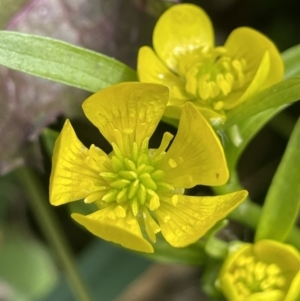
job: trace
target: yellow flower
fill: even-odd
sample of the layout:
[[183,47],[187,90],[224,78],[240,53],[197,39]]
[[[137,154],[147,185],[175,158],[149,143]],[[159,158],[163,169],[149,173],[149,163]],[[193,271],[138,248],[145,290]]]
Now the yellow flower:
[[293,301],[300,297],[300,253],[292,246],[275,241],[269,240],[261,240],[253,244],[244,244],[230,254],[226,260],[221,270],[219,277],[219,285],[225,296],[231,301]]
[[209,185],[222,185],[228,180],[228,172],[222,146],[208,123],[198,112],[192,104],[187,104],[183,109],[177,135],[166,153],[166,149],[174,136],[166,132],[158,149],[148,149],[149,139],[152,135],[164,112],[168,99],[168,89],[162,85],[137,83],[123,83],[108,88],[89,97],[83,104],[84,113],[112,145],[112,152],[108,155],[93,144],[88,150],[78,139],[68,119],[54,147],[53,165],[50,183],[50,201],[53,206],[82,199],[87,203],[95,203],[100,209],[90,215],[72,214],[72,218],[96,235],[106,240],[115,242],[134,250],[153,253],[153,244],[156,240],[156,233],[160,232],[173,247],[183,247],[195,242],[219,220],[223,218],[245,198],[247,191],[242,191],[222,196],[208,197],[193,197],[183,195],[184,189],[200,184]]
[[229,36],[223,47],[215,47],[213,31],[210,19],[202,9],[192,4],[180,4],[170,7],[160,18],[155,27],[153,35],[153,45],[155,52],[149,47],[145,46],[140,49],[138,57],[138,74],[141,82],[158,83],[168,86],[170,90],[170,99],[165,113],[166,117],[178,119],[184,104],[188,101],[192,101],[206,118],[213,124],[218,124],[225,121],[227,111],[239,105],[255,93],[280,81],[283,76],[283,62],[275,45],[266,37],[260,33],[250,28],[242,27],[235,29]]

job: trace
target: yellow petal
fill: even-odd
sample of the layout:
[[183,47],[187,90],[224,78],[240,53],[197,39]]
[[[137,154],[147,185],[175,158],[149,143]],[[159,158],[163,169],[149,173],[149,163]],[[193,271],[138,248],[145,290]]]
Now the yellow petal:
[[105,240],[113,242],[122,245],[123,247],[131,249],[137,251],[149,253],[153,253],[154,251],[152,246],[147,240],[143,238],[140,227],[136,219],[118,218],[113,219],[108,216],[107,212],[107,208],[105,208],[86,216],[76,213],[74,213],[71,215],[74,220],[83,226],[89,231],[95,235]]
[[287,273],[290,272],[296,274],[300,269],[300,255],[298,251],[292,246],[275,241],[269,240],[258,240],[253,246],[253,252],[258,259],[264,262],[269,263],[276,263],[281,269]]
[[170,118],[176,120],[177,122],[181,115],[183,107],[183,104],[182,106],[172,105],[168,105],[164,113],[164,117]]
[[215,223],[224,218],[245,199],[247,195],[247,191],[240,191],[224,195],[211,197],[195,197],[182,195],[178,195],[178,201],[176,205],[171,203],[164,202],[155,212],[157,218],[161,227],[161,231],[167,242],[168,242],[175,247],[184,247],[195,242],[205,234]]
[[176,75],[169,70],[156,55],[150,47],[145,46],[140,48],[138,55],[138,60],[137,67],[139,79],[141,82],[148,83],[156,83],[168,86],[171,91],[174,86],[182,86],[184,89],[184,82]]
[[270,291],[260,292],[254,293],[247,297],[247,301],[264,301],[268,300],[269,301],[280,301],[285,300],[283,291],[282,291],[278,289],[275,289]]
[[300,292],[300,269],[299,267],[298,272],[292,280],[291,284],[285,299],[283,300],[286,301],[294,301],[296,297],[297,295],[298,297],[298,299],[296,299],[298,301],[299,300]]
[[[138,56],[138,73],[140,81],[146,83],[156,83],[164,85],[169,88],[170,96],[166,110],[164,113],[164,115],[171,118],[175,118],[179,119],[182,108],[184,104],[191,98],[186,94],[184,86],[184,81],[179,77],[170,71],[161,61],[150,47],[145,46],[140,48]],[[170,110],[168,109],[174,107],[177,113],[173,113],[169,114]]]
[[123,153],[128,153],[134,142],[140,147],[144,139],[150,137],[154,131],[163,114],[166,105],[168,100],[168,88],[160,85],[130,82],[109,87],[94,94],[83,103],[83,109],[86,116],[100,131],[103,135],[110,143],[114,143],[120,148]]
[[206,120],[209,120],[211,125],[216,126],[217,126],[224,123],[226,119],[226,115],[223,112],[223,110],[217,111],[214,110],[207,106],[201,105],[196,103],[196,107],[199,109],[200,113],[204,116]]
[[231,33],[226,42],[224,47],[225,47],[229,56],[236,59],[244,59],[246,62],[246,74],[252,81],[259,67],[266,52],[269,52],[270,66],[267,76],[260,86],[260,90],[270,86],[278,82],[282,79],[284,71],[283,61],[278,50],[272,41],[262,34],[257,31],[250,28],[245,27],[241,27],[236,29]]
[[[245,101],[245,100],[253,95],[262,89],[264,86],[268,76],[269,76],[269,72],[271,67],[270,63],[270,59],[269,52],[266,52],[263,57],[259,66],[250,84],[244,92],[245,93],[240,93],[239,97],[233,97],[236,95],[229,95],[229,99],[228,97],[224,102],[224,109],[229,110]],[[239,93],[238,91],[237,94]]]
[[[90,167],[92,160],[90,151],[79,141],[68,119],[66,121],[63,128],[55,144],[52,162],[52,170],[50,178],[50,203],[55,206],[85,198],[90,194],[97,191],[97,186],[99,187],[103,182],[99,176],[99,170]],[[99,149],[96,151],[94,146],[90,148],[92,152],[97,152],[98,156],[97,158],[99,161],[99,152],[104,159],[98,163],[98,168],[101,168],[101,162],[106,159],[106,154]]]
[[206,13],[200,8],[191,4],[180,4],[173,6],[162,15],[156,24],[153,36],[153,42],[154,48],[159,57],[171,70],[176,71],[178,58],[186,53],[191,52],[201,46],[213,46],[213,38],[214,40],[212,25],[210,20]]
[[223,149],[219,140],[212,128],[205,118],[201,115],[193,104],[187,103],[184,107],[179,124],[178,132],[170,148],[164,158],[160,167],[165,173],[166,177],[166,181],[175,187],[185,188],[189,188],[199,184],[212,186],[217,185],[222,185],[227,181],[229,176],[225,157]]

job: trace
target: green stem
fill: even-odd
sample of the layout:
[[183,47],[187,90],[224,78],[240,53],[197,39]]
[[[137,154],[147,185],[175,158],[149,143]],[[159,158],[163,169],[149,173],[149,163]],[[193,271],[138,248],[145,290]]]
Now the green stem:
[[21,185],[22,185],[27,197],[32,210],[45,236],[49,241],[49,243],[53,250],[66,276],[73,293],[77,301],[93,301],[89,294],[80,275],[72,255],[72,253],[66,239],[63,235],[60,227],[54,215],[48,202],[48,198],[43,189],[40,180],[37,176],[34,171],[26,167],[22,167],[16,171],[17,178]]
[[[252,202],[250,198],[248,198],[233,211],[229,214],[229,218],[242,224],[248,226],[254,230],[258,225],[262,209],[260,206]],[[239,190],[244,189],[241,185],[238,177],[236,173],[232,171],[230,179],[226,185],[215,187],[213,188],[216,194],[224,194],[232,192]],[[286,242],[295,246],[300,251],[300,230],[298,227],[294,227],[291,231],[286,241]]]

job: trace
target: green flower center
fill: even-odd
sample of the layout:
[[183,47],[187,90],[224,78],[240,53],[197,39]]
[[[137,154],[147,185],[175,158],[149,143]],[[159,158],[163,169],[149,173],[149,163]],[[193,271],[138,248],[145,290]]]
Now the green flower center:
[[210,48],[206,47],[202,47],[186,56],[183,60],[188,62],[184,67],[183,73],[185,78],[185,88],[188,93],[194,96],[205,104],[209,103],[216,111],[223,109],[224,104],[221,98],[228,95],[228,94],[241,88],[245,85],[246,81],[245,68],[246,70],[246,61],[243,59],[233,59],[226,54],[226,49],[223,47]]
[[254,293],[276,290],[282,290],[286,283],[286,280],[280,267],[274,263],[270,264],[258,260],[253,256],[241,256],[238,260],[233,270],[230,274],[235,288],[241,300],[243,300],[250,295]]
[[158,166],[165,154],[164,151],[148,149],[148,139],[145,139],[140,149],[138,149],[136,142],[134,142],[129,155],[125,156],[115,144],[112,143],[113,149],[111,156],[109,171],[100,173],[100,176],[107,182],[107,186],[103,187],[106,189],[106,193],[102,198],[102,202],[108,203],[115,202],[121,205],[117,208],[130,209],[135,217],[142,211],[144,205],[152,211],[156,209],[160,206],[160,194],[169,194],[174,191],[174,187],[164,181],[165,174]]

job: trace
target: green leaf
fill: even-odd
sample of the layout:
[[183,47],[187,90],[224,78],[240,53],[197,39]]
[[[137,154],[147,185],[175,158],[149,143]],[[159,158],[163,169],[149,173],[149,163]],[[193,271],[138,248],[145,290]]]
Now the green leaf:
[[[95,238],[85,249],[80,255],[78,262],[80,273],[85,280],[91,293],[93,300],[107,301],[116,300],[119,295],[138,277],[147,269],[151,266],[152,262],[139,254],[134,253],[117,246]],[[74,297],[70,291],[66,279],[62,276],[56,288],[45,298],[38,300],[41,301],[75,301]]]
[[300,205],[300,142],[300,119],[299,119],[294,129],[281,162],[273,179],[267,195],[257,229],[255,240],[268,239],[273,239],[279,241],[284,241],[288,236],[297,218]]
[[257,114],[246,119],[236,125],[234,125],[225,131],[220,133],[223,139],[224,148],[229,169],[231,173],[236,167],[236,165],[240,156],[246,147],[252,139],[267,122],[286,107],[284,104],[283,106],[272,108]]
[[251,116],[255,115],[269,109],[278,107],[287,104],[294,102],[300,99],[300,78],[291,78],[265,89],[246,101],[245,103],[231,110],[228,114],[226,122],[222,128],[228,128],[235,124],[242,122]]
[[0,31],[0,63],[6,67],[58,82],[83,89],[91,92],[95,92],[109,86],[120,82],[137,80],[137,76],[135,71],[122,63],[114,59],[104,55],[54,39],[22,33],[6,31]]
[[300,44],[299,44],[287,50],[282,53],[282,58],[284,62],[285,71],[284,78],[287,79],[293,77],[300,76]]

